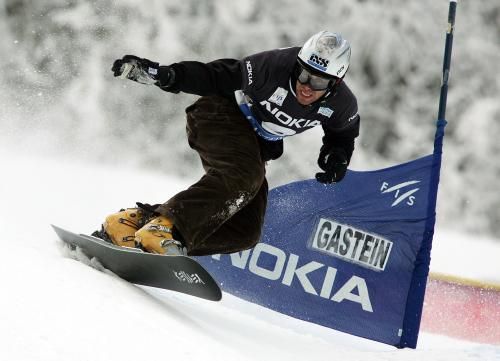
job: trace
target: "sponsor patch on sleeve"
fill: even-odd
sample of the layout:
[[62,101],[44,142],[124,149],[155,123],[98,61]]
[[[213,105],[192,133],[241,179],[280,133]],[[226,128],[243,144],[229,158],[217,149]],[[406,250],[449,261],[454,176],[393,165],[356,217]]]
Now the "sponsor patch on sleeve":
[[323,116],[330,118],[333,114],[334,112],[335,111],[328,107],[320,107],[318,110],[318,114],[325,115]]
[[358,118],[358,113],[355,113],[354,115],[348,118],[349,123],[350,122],[355,119],[356,119],[357,116]]

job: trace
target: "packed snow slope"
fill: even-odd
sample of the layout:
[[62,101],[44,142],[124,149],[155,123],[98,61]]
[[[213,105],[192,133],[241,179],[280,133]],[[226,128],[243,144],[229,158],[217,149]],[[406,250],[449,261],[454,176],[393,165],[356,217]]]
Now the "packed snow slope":
[[[210,302],[166,291],[135,286],[99,269],[98,263],[86,259],[84,255],[68,250],[56,237],[49,225],[53,223],[77,232],[87,233],[96,228],[106,214],[139,201],[161,202],[185,186],[185,182],[157,174],[140,174],[128,169],[108,169],[101,166],[76,164],[69,159],[49,160],[32,156],[23,157],[0,150],[2,177],[0,183],[0,212],[2,260],[0,264],[0,360],[121,360],[218,360],[273,360],[302,361],[306,360],[471,361],[487,361],[500,360],[500,346],[478,344],[422,333],[417,350],[400,350],[290,318],[225,294],[221,303]],[[467,267],[462,267],[462,252],[454,253],[455,236],[437,231],[433,266],[436,270],[466,276],[483,276],[488,281],[499,281],[498,243],[462,241],[458,244],[468,252]],[[472,243],[481,249],[481,258],[476,259]]]

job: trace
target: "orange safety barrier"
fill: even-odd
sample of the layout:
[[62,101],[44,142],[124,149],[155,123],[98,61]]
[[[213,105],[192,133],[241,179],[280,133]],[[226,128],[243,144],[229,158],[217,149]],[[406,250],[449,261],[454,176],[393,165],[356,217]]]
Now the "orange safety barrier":
[[423,331],[444,335],[476,342],[492,344],[500,344],[500,285],[493,285],[462,278],[436,273],[431,273],[428,281],[425,298],[421,325]]

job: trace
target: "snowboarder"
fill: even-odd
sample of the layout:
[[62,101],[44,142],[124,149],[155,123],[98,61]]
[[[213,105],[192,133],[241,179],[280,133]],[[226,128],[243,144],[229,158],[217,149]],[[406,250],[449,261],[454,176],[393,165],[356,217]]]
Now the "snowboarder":
[[170,255],[206,255],[218,253],[230,253],[251,248],[259,241],[267,202],[268,185],[265,176],[265,165],[267,161],[276,159],[283,154],[283,139],[321,125],[324,131],[317,165],[324,171],[316,174],[317,181],[327,184],[342,181],[354,149],[354,139],[358,136],[360,120],[355,97],[343,80],[349,66],[351,50],[349,42],[337,33],[322,31],[309,38],[302,47],[293,47],[262,52],[242,59],[221,59],[206,63],[186,61],[164,66],[150,60],[129,55],[115,61],[112,67],[114,76],[156,86],[165,91],[173,93],[182,92],[202,96],[187,108],[187,136],[190,147],[197,151],[206,173],[198,182],[160,205],[151,206],[138,203],[136,208],[125,209],[107,217],[101,229],[96,234],[120,246],[139,247],[148,252]]

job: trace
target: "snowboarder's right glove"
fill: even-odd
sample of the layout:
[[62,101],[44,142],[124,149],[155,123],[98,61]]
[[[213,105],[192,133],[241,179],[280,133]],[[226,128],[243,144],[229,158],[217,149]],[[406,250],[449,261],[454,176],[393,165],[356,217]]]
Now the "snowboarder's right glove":
[[321,169],[324,170],[324,173],[316,173],[316,180],[321,183],[328,184],[335,183],[341,181],[344,177],[346,173],[349,162],[347,158],[346,154],[344,150],[340,148],[336,148],[328,149],[323,146],[320,152],[318,160],[318,164]]
[[133,55],[126,55],[121,59],[116,59],[111,69],[113,72],[115,77],[132,80],[142,84],[150,85],[155,84],[159,81],[159,75],[160,67],[159,63],[153,62],[147,59],[138,57]]
[[133,55],[125,55],[123,58],[115,60],[111,70],[113,71],[115,77],[119,77],[123,79],[129,79],[144,84],[151,85],[153,84],[158,86],[164,90],[169,91],[169,88],[174,84],[175,78],[175,70],[170,66],[160,66],[159,63],[153,62],[147,59],[138,57]]

